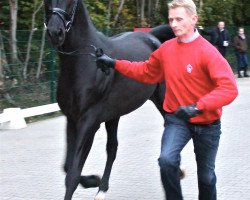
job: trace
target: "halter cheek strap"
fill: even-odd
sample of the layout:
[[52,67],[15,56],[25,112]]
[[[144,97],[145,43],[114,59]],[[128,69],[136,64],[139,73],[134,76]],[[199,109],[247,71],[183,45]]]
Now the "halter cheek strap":
[[72,22],[68,13],[63,10],[59,8],[53,8],[52,13],[53,14],[57,14],[63,22],[64,26],[66,30],[67,33],[70,29],[72,24]]
[[[78,0],[75,0],[74,3],[71,14],[69,14],[65,11],[60,8],[55,7],[55,8],[52,9],[51,14],[55,14],[58,15],[63,22],[66,32],[69,32],[70,28],[71,30],[72,24],[74,19],[77,6],[78,2]],[[46,18],[46,20],[44,24],[45,24],[45,28],[46,27],[48,22],[48,18]]]

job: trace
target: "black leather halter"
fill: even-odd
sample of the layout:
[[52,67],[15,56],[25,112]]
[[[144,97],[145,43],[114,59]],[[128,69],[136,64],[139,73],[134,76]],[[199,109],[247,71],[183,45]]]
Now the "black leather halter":
[[[50,9],[50,13],[51,15],[55,14],[59,16],[63,23],[65,28],[66,32],[69,32],[72,26],[74,20],[76,9],[78,4],[78,0],[74,0],[73,5],[72,12],[69,14],[65,11],[63,9],[55,7],[54,9],[53,7],[51,11]],[[45,26],[46,28],[49,20],[49,18],[46,14],[45,19]]]

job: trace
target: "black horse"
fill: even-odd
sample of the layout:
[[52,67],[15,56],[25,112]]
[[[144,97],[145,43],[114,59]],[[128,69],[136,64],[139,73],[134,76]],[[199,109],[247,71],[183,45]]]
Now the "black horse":
[[[161,43],[153,34],[141,32],[132,32],[126,33],[110,38],[106,37],[95,29],[81,0],[44,0],[45,14],[45,23],[47,27],[47,34],[50,41],[58,52],[60,63],[60,73],[58,81],[57,96],[57,100],[62,112],[64,113],[67,119],[67,148],[64,169],[66,173],[66,189],[65,200],[70,200],[79,183],[86,188],[91,187],[99,187],[99,191],[95,198],[99,200],[105,199],[105,193],[108,189],[109,185],[109,179],[113,163],[116,157],[118,143],[117,138],[117,130],[120,117],[136,109],[149,99],[153,101],[163,116],[164,112],[162,106],[165,89],[164,84],[153,85],[140,83],[125,77],[119,73],[113,70],[110,71],[101,69],[96,66],[95,57],[101,54],[102,50],[108,55],[114,58],[138,61],[146,60],[151,53],[158,48]],[[95,134],[104,121],[107,133],[107,161],[102,179],[95,175],[85,176],[80,175],[92,145]],[[170,27],[165,27],[168,31]]]

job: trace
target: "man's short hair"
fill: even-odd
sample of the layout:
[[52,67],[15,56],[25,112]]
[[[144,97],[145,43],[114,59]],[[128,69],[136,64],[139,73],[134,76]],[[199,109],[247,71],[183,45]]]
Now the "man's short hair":
[[168,8],[170,9],[174,9],[178,7],[182,7],[186,10],[188,14],[193,15],[197,15],[196,7],[195,3],[191,0],[173,0],[172,2],[168,3]]

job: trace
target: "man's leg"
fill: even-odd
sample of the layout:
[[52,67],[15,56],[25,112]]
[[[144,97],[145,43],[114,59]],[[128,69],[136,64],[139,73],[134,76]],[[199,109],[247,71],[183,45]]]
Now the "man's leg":
[[248,61],[247,54],[246,53],[242,53],[242,60],[244,68],[244,77],[249,77],[248,72],[247,74],[248,65]]
[[187,123],[172,114],[166,114],[165,121],[165,129],[162,137],[161,146],[161,153],[159,159],[159,163],[162,183],[165,190],[166,200],[183,200],[182,193],[180,183],[180,173],[179,169],[180,163],[180,153],[184,147],[188,142],[191,138],[191,135],[187,126]]
[[217,153],[218,149],[221,131],[221,127],[220,120],[211,125],[194,125],[193,141],[194,143],[194,151],[196,155],[197,169],[198,176],[199,196],[199,200],[216,200],[217,198],[216,186],[215,163]]
[[241,60],[240,53],[236,51],[235,54],[237,62],[237,66],[238,78],[242,78],[241,71]]

